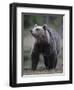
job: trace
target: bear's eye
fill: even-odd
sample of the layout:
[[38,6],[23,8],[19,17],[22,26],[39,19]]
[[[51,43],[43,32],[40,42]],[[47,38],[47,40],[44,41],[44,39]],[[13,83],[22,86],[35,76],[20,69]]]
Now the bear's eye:
[[39,29],[36,29],[36,31],[39,31]]

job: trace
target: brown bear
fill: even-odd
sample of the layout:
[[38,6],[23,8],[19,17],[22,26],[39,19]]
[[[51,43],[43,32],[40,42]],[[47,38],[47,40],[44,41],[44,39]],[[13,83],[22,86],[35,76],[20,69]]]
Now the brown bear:
[[42,54],[44,58],[44,62],[47,70],[48,68],[49,70],[55,68],[56,68],[58,57],[58,55],[60,51],[60,40],[59,35],[56,31],[55,33],[51,28],[47,28],[49,27],[45,24],[43,26],[39,26],[36,24],[35,23],[33,30],[32,28],[31,33],[35,40],[33,47],[31,56],[32,62],[32,70],[36,70],[39,60],[40,53],[41,54]]

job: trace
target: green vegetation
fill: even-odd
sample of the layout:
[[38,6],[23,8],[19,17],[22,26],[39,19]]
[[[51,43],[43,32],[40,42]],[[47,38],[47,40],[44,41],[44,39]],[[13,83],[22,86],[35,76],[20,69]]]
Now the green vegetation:
[[46,24],[57,31],[59,30],[63,23],[63,16],[61,15],[23,15],[23,21],[24,25],[23,23],[24,27],[25,28],[29,28],[33,26],[35,24],[41,25]]

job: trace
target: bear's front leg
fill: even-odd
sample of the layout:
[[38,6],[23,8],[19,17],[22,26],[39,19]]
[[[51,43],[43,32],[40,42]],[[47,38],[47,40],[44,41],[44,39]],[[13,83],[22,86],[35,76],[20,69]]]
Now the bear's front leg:
[[46,55],[44,55],[44,62],[47,70],[48,68],[48,70],[52,69],[52,65],[53,66],[50,60],[50,56]]
[[46,69],[48,69],[49,57],[44,55],[43,54],[44,58],[44,63],[46,67]]
[[54,53],[50,55],[49,62],[49,68],[51,69],[55,69],[57,64],[57,55]]
[[44,55],[44,61],[46,68],[50,70],[51,69],[55,69],[57,64],[57,56],[54,54],[50,54],[52,55]]
[[32,52],[31,59],[32,57],[32,70],[36,70],[38,64],[39,58],[39,54],[36,52]]

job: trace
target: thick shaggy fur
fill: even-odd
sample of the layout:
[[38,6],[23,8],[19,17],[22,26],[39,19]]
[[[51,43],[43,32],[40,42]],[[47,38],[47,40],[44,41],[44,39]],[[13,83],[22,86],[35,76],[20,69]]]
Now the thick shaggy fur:
[[44,62],[47,69],[51,69],[56,68],[58,57],[59,51],[60,53],[60,39],[58,33],[52,31],[52,29],[48,28],[47,25],[40,26],[36,25],[35,25],[31,32],[33,36],[35,39],[35,43],[34,43],[31,57],[32,59],[32,70],[36,70],[38,63],[40,54],[42,54],[44,58]]

